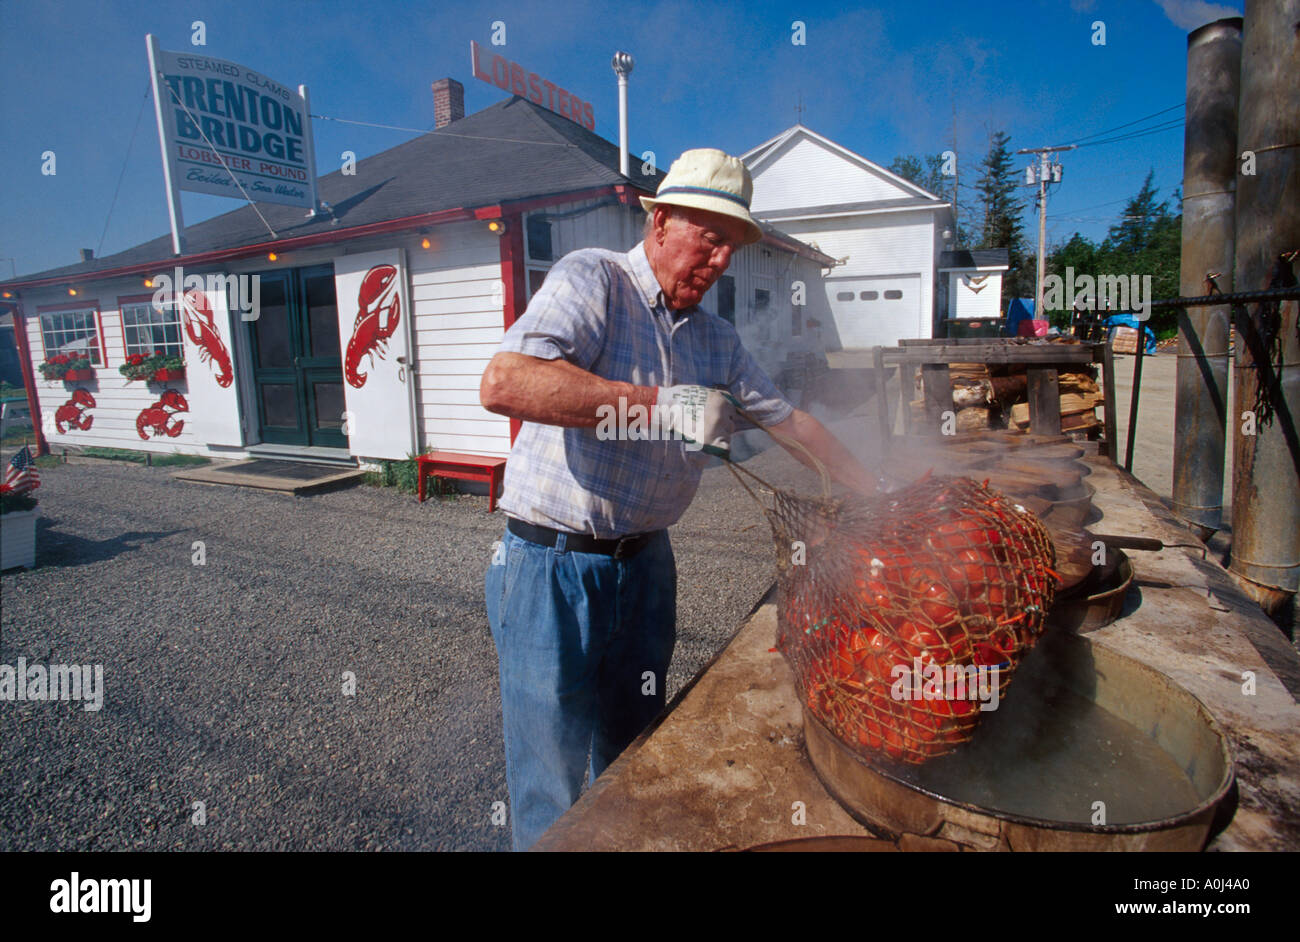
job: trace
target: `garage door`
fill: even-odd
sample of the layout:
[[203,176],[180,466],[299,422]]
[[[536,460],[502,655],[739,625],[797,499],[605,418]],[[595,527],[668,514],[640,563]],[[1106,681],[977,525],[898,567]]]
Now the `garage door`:
[[830,306],[842,349],[863,349],[879,345],[894,346],[901,339],[929,336],[929,331],[921,316],[921,278],[919,274],[846,278],[829,278],[825,281]]

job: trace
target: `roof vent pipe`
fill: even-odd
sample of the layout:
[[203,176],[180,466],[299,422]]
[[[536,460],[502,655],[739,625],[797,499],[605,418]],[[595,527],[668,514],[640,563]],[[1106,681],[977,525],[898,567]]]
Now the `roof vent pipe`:
[[618,77],[619,107],[619,143],[620,155],[619,171],[625,177],[629,177],[628,126],[627,98],[628,78],[633,69],[634,61],[630,54],[621,51],[615,53],[611,64]]

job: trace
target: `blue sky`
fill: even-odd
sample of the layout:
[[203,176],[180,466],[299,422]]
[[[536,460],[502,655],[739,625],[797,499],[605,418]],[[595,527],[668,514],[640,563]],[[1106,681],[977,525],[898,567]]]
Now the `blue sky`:
[[[598,134],[617,141],[617,94],[609,57],[621,48],[637,59],[630,87],[631,145],[636,153],[652,149],[663,166],[688,147],[715,146],[739,154],[794,124],[801,95],[804,125],[885,166],[900,154],[938,153],[956,146],[963,183],[973,183],[993,129],[1010,133],[1013,148],[1067,143],[1170,109],[1116,135],[1182,118],[1188,30],[1222,16],[1241,15],[1241,0],[981,0],[838,4],[803,2],[694,3],[671,1],[641,4],[557,0],[549,3],[376,2],[207,0],[203,2],[39,2],[7,0],[0,5],[0,118],[6,130],[0,160],[5,195],[0,213],[0,277],[74,263],[81,246],[108,255],[168,232],[157,135],[150,101],[144,35],[153,31],[164,50],[197,51],[252,67],[287,85],[308,84],[315,114],[423,130],[434,122],[430,81],[448,75],[465,84],[467,113],[500,101],[505,93],[470,76],[469,42],[491,43],[493,21],[506,23],[506,46],[495,50],[593,103]],[[1049,198],[1049,243],[1063,242],[1075,231],[1100,239],[1151,168],[1162,199],[1181,183],[1182,131],[1177,127],[1128,140],[1088,147],[1064,155],[1065,177]],[[319,172],[335,170],[344,149],[365,157],[411,138],[411,133],[314,122]],[[189,224],[238,207],[234,200],[187,193],[181,198]],[[191,46],[191,23],[205,23],[207,46]],[[56,153],[56,175],[41,174],[42,152]],[[805,23],[806,45],[792,44],[792,22]],[[1094,44],[1097,21],[1104,23],[1105,45]],[[1026,232],[1036,238],[1036,221],[1026,216]]]

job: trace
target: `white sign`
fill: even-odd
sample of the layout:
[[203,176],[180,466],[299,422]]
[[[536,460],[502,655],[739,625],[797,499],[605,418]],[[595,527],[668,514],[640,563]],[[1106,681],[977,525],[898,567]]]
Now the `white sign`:
[[413,452],[414,378],[410,369],[412,312],[403,250],[397,249],[339,257],[334,261],[336,294],[343,365],[346,417],[345,426],[351,454],[364,457],[404,459]]
[[314,159],[309,110],[303,87],[295,91],[246,67],[202,54],[157,51],[155,62],[158,118],[171,181],[177,189],[315,209],[316,201]]

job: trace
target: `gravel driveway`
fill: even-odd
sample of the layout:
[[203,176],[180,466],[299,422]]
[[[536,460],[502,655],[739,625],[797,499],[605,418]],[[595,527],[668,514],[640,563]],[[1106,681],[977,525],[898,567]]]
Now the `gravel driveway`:
[[[363,485],[307,497],[173,480],[168,469],[82,458],[41,473],[37,568],[1,576],[0,664],[103,665],[104,702],[96,713],[75,702],[0,702],[0,850],[350,850],[506,850],[509,829],[491,825],[492,802],[507,800],[495,651],[486,622],[481,581],[505,517],[486,513],[486,497],[419,503],[411,496]],[[670,698],[734,633],[775,577],[769,531],[757,507],[723,467],[709,470],[691,510],[671,531],[679,567],[679,640],[668,684]],[[813,482],[777,449],[754,458],[748,465],[775,481]],[[343,695],[344,671],[356,674],[355,696]],[[204,565],[195,565],[196,541],[203,543]],[[193,823],[201,801],[207,823]]]

